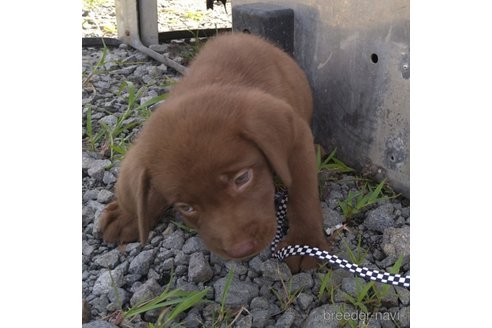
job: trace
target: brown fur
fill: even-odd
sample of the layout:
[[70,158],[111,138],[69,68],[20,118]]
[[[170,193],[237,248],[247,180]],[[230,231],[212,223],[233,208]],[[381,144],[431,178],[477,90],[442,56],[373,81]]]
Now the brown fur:
[[[183,220],[197,229],[208,249],[226,258],[240,258],[252,256],[270,244],[275,232],[274,186],[272,180],[275,171],[289,190],[288,214],[290,229],[281,246],[288,244],[307,244],[327,249],[328,245],[324,237],[319,200],[312,133],[309,126],[312,112],[312,99],[308,83],[303,72],[289,56],[260,38],[244,34],[228,34],[207,42],[190,66],[188,74],[174,87],[165,103],[156,110],[145,124],[140,135],[123,160],[116,188],[116,199],[106,207],[100,223],[104,239],[110,242],[146,241],[149,233],[167,207],[183,203],[190,204],[195,212],[183,212]],[[312,258],[290,257],[287,262],[293,272],[314,267],[316,262]],[[247,170],[251,173],[250,181],[241,187],[238,175]],[[178,208],[189,210],[186,206]]]

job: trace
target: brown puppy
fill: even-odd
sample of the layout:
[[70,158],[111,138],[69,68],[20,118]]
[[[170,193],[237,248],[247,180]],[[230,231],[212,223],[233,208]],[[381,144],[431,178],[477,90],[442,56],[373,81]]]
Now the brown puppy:
[[[172,206],[181,213],[185,222],[196,229],[210,250],[225,258],[239,259],[255,255],[270,244],[275,233],[276,221],[275,215],[273,173],[277,174],[289,190],[288,216],[290,229],[281,246],[288,244],[307,244],[326,249],[328,245],[324,236],[318,192],[313,140],[310,128],[312,101],[309,85],[303,72],[290,57],[269,43],[257,37],[244,34],[227,34],[207,42],[192,63],[186,76],[174,87],[165,103],[152,114],[122,163],[116,187],[116,199],[106,207],[101,220],[102,237],[110,242],[146,241],[149,233],[167,207]],[[312,258],[290,257],[287,262],[293,272],[314,267],[316,262]]]

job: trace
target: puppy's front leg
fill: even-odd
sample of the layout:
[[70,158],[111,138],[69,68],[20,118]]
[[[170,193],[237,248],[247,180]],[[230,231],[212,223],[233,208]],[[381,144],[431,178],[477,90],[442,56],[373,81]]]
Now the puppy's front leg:
[[[287,210],[287,216],[289,223],[289,229],[287,235],[279,245],[279,248],[289,245],[308,245],[326,250],[330,247],[324,235],[322,214],[320,204],[318,186],[318,181],[312,135],[310,130],[306,129],[302,129],[299,133],[297,142],[293,152],[289,157],[289,168],[291,176],[291,182],[288,189],[289,195],[289,202]],[[303,270],[311,269],[317,267],[317,261],[313,257],[305,256],[293,256],[286,259],[287,264],[293,273]]]

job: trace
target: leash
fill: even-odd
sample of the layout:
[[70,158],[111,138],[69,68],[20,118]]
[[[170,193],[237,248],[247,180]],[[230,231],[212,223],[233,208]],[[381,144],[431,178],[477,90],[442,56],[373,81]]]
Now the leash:
[[308,256],[315,257],[323,261],[327,261],[330,263],[356,274],[366,280],[372,280],[377,282],[410,288],[410,276],[402,276],[399,274],[392,274],[359,266],[344,259],[338,257],[316,247],[312,247],[305,245],[290,245],[276,251],[276,247],[285,234],[287,229],[286,220],[287,212],[288,194],[283,192],[278,192],[275,196],[277,223],[277,231],[271,245],[272,256],[277,259],[283,261],[286,257],[293,256]]

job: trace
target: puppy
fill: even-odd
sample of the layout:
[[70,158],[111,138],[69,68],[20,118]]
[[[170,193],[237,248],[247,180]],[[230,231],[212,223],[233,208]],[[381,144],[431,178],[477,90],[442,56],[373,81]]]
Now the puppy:
[[[140,134],[124,158],[116,186],[116,199],[105,208],[100,225],[104,239],[109,242],[146,241],[150,230],[154,227],[167,207],[174,206],[187,224],[196,229],[206,245],[210,250],[227,259],[243,259],[255,255],[271,243],[276,229],[273,175],[277,175],[288,189],[289,197],[288,212],[289,230],[280,247],[290,244],[307,244],[325,249],[329,246],[324,236],[318,191],[313,140],[310,124],[312,112],[312,98],[308,82],[303,72],[292,58],[265,40],[251,35],[233,33],[220,36],[207,42],[191,64],[187,73],[173,89],[165,102],[147,120]],[[287,262],[292,272],[316,267],[316,261],[312,257],[288,257]]]

